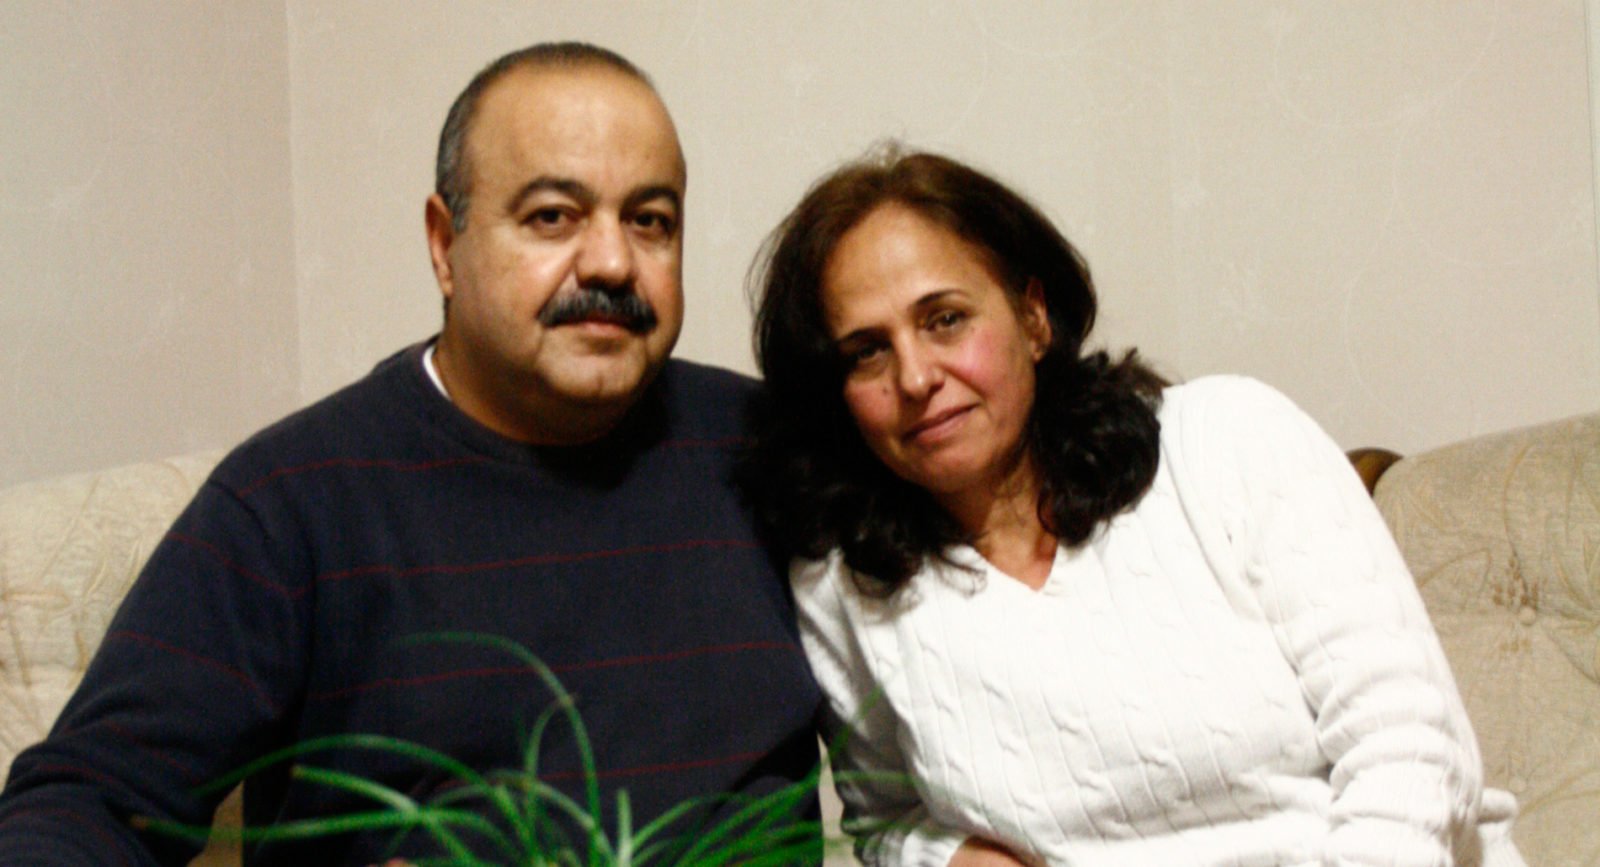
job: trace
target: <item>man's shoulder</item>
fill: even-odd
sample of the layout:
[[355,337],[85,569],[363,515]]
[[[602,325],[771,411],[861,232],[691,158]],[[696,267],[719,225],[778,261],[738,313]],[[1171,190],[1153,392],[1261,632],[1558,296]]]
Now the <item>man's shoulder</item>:
[[424,375],[420,369],[420,345],[398,351],[377,364],[367,375],[263,428],[233,449],[218,467],[219,476],[236,480],[270,473],[285,465],[303,465],[336,458],[347,459],[367,454],[396,439],[400,432],[410,427],[400,423],[407,415],[416,415],[417,403],[427,396],[418,386]]
[[760,383],[751,377],[727,368],[672,357],[666,364],[661,375],[664,380],[697,394],[713,396],[747,395],[759,390]]
[[657,381],[679,435],[710,437],[743,437],[748,427],[750,410],[760,391],[760,383],[751,377],[725,368],[678,359],[668,360]]

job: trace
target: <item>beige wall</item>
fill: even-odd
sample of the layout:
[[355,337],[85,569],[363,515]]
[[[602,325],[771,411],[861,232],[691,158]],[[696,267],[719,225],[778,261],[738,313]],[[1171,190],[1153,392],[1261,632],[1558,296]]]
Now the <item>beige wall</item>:
[[238,439],[301,401],[293,265],[286,28],[281,2],[178,3],[165,0],[108,3],[28,0],[0,5],[0,210],[5,225],[0,256],[0,483],[223,444]]
[[434,330],[439,313],[420,230],[435,137],[449,98],[491,56],[534,40],[583,37],[619,49],[652,73],[678,120],[691,168],[686,274],[691,307],[680,354],[750,370],[743,276],[757,242],[816,174],[888,134],[985,165],[1036,198],[1088,255],[1103,295],[1105,342],[1138,345],[1175,377],[1239,370],[1273,382],[1303,404],[1346,446],[1380,443],[1406,450],[1600,407],[1600,284],[1597,275],[1590,0],[1470,0],[1452,3],[1248,2],[892,3],[707,0],[691,3],[288,0],[211,4],[148,0],[131,4],[13,3],[0,8],[0,76],[10,120],[0,134],[0,205],[11,218],[0,324],[8,355],[0,482],[228,442],[290,408],[354,379],[385,354]]

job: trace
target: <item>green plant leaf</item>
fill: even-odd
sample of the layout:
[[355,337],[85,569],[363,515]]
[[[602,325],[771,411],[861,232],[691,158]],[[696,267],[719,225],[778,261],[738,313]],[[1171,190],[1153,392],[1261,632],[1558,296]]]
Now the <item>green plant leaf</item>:
[[[472,858],[472,853],[448,827],[436,819],[436,811],[423,809],[411,798],[391,788],[345,772],[332,771],[304,766],[296,766],[293,772],[296,777],[312,782],[344,790],[376,800],[403,815],[415,816],[419,825],[456,858]],[[493,823],[471,812],[458,812],[462,825],[478,832],[493,842],[509,857],[516,859],[517,849]]]
[[[567,716],[579,754],[584,780],[586,802],[590,816],[601,816],[598,776],[592,748],[586,728],[571,696],[554,672],[540,659],[524,646],[506,637],[467,632],[435,632],[402,639],[402,643],[456,643],[496,648],[523,662],[536,673],[556,699],[563,713]],[[591,845],[588,859],[592,867],[599,867],[596,848]],[[589,839],[592,845],[597,840],[592,833]],[[602,833],[598,839],[605,840]]]
[[[806,799],[814,798],[822,766],[803,779],[758,797],[722,793],[684,800],[635,830],[631,801],[623,788],[616,791],[614,834],[608,835],[600,808],[599,779],[592,747],[575,701],[550,668],[521,645],[499,636],[444,631],[401,639],[400,644],[465,644],[495,649],[511,655],[537,674],[553,697],[529,729],[521,768],[482,773],[430,747],[382,735],[342,734],[314,738],[268,753],[198,791],[214,795],[267,768],[293,761],[290,774],[308,783],[338,789],[376,803],[380,809],[284,822],[268,827],[219,832],[240,841],[301,840],[352,832],[394,831],[392,847],[420,829],[446,852],[413,862],[419,867],[495,867],[463,842],[462,833],[477,836],[514,867],[745,867],[820,863],[824,847],[821,822],[803,818]],[[456,784],[421,803],[392,787],[354,773],[301,763],[304,758],[335,750],[368,750],[398,756],[447,774]],[[569,722],[579,755],[583,794],[577,799],[539,778],[541,750],[547,733],[558,718]],[[210,828],[139,816],[133,820],[137,827],[201,842],[214,832]],[[670,836],[670,831],[698,810],[712,817],[719,811],[732,811],[688,835]]]

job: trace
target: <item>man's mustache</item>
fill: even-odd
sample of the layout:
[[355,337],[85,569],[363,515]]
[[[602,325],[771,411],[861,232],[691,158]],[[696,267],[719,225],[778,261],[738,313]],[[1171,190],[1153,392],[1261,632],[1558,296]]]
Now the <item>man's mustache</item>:
[[586,321],[604,321],[618,325],[636,333],[647,333],[657,326],[657,317],[651,305],[629,289],[611,291],[595,287],[583,287],[573,292],[556,296],[539,314],[539,322],[548,327]]

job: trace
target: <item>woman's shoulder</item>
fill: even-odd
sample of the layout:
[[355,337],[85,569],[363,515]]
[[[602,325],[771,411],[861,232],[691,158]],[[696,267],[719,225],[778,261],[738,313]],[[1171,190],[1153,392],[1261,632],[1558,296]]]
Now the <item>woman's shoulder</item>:
[[1350,467],[1337,445],[1318,422],[1281,391],[1255,379],[1238,375],[1206,376],[1165,389],[1160,417],[1163,454],[1173,468],[1204,477],[1208,482],[1250,485],[1269,479],[1298,478],[1323,469],[1347,473]]
[[1260,466],[1265,455],[1272,454],[1298,459],[1322,455],[1327,436],[1320,426],[1289,397],[1266,383],[1247,376],[1230,374],[1203,376],[1165,389],[1158,417],[1164,454],[1182,461],[1213,463],[1224,455],[1239,457],[1245,465]]
[[853,583],[840,551],[836,550],[816,559],[798,558],[791,561],[789,573],[791,589],[802,634],[813,642],[820,640],[836,642],[862,620],[860,614],[865,599]]
[[796,557],[791,561],[789,572],[790,581],[796,593],[815,594],[825,587],[837,584],[844,567],[842,553],[836,548],[817,558]]
[[1234,374],[1217,374],[1200,377],[1167,387],[1163,392],[1158,417],[1162,427],[1162,439],[1167,440],[1181,431],[1207,430],[1216,433],[1245,433],[1283,426],[1300,427],[1310,422],[1307,416],[1290,398],[1272,386],[1249,376]]
[[1198,411],[1293,407],[1292,401],[1277,389],[1253,377],[1239,374],[1211,374],[1168,386],[1162,391],[1161,414],[1164,419],[1168,414],[1177,415]]

